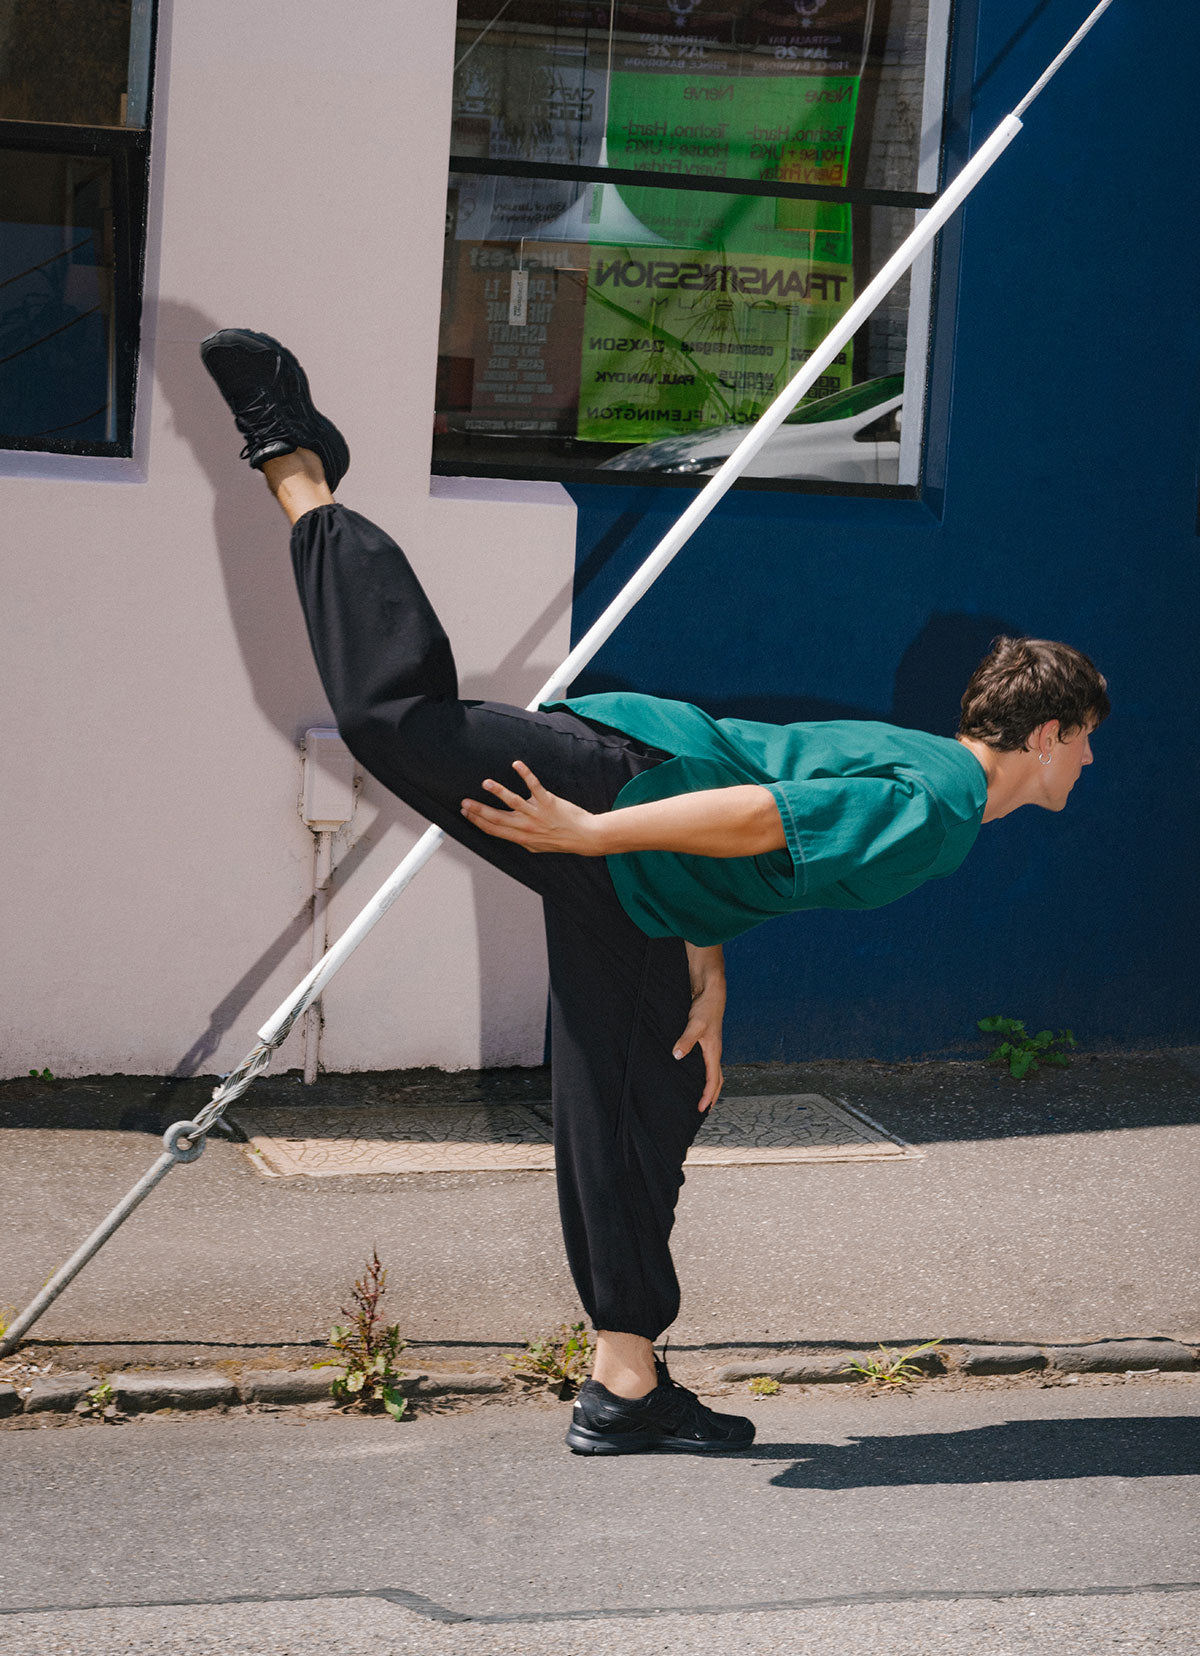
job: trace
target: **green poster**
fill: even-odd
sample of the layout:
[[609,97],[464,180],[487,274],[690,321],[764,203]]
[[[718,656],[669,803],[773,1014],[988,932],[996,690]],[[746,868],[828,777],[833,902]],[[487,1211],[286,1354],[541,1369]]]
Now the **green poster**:
[[[711,426],[752,423],[820,342],[849,304],[852,284],[850,265],[832,260],[786,258],[765,254],[697,253],[694,249],[640,248],[592,248],[585,312],[578,436],[589,440],[632,443]],[[845,352],[815,386],[812,395],[827,395],[850,384],[850,357]]]
[[[850,208],[841,204],[646,187],[621,188],[618,203],[603,201],[616,187],[605,184],[594,191],[577,436],[585,440],[630,443],[757,418],[853,300]],[[755,178],[838,186],[845,183],[859,83],[855,76],[674,74],[619,71],[611,76],[607,163],[663,173],[665,185],[680,174],[718,179]],[[851,355],[847,349],[809,395],[827,395],[851,383]],[[619,225],[620,245],[605,245],[605,224]]]

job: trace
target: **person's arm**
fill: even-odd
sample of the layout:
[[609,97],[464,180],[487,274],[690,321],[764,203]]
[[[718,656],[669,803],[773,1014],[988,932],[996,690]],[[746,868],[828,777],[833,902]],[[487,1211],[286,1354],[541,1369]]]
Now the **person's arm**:
[[524,763],[515,761],[513,766],[530,790],[527,799],[489,778],[481,785],[506,807],[500,810],[466,798],[462,803],[462,814],[485,833],[519,844],[532,852],[555,852],[597,857],[636,851],[664,850],[718,858],[753,856],[786,847],[785,832],[773,795],[762,786],[744,785],[694,792],[596,815],[548,792]]
[[698,1107],[701,1112],[707,1110],[719,1097],[723,1084],[721,1061],[722,1043],[722,1027],[726,996],[726,982],[722,946],[702,947],[687,943],[686,947],[692,995],[688,1024],[672,1052],[675,1059],[681,1059],[699,1043],[705,1061],[706,1083]]

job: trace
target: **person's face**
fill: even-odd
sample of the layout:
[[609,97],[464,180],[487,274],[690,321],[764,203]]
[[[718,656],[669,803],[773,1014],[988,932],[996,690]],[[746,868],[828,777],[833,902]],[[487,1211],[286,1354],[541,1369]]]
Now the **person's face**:
[[1056,812],[1063,809],[1083,767],[1094,762],[1089,738],[1096,727],[1092,724],[1061,734],[1057,721],[1051,721],[1034,734],[1032,745],[1035,754],[1049,756],[1050,764],[1037,763],[1040,796],[1037,802]]

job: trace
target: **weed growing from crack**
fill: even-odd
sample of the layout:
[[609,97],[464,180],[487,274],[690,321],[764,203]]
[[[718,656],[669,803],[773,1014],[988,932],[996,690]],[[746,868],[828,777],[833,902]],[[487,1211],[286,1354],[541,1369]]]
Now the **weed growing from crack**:
[[1018,1079],[1037,1071],[1042,1063],[1061,1067],[1070,1064],[1069,1050],[1078,1046],[1073,1032],[1068,1029],[1055,1032],[1044,1030],[1030,1036],[1023,1021],[996,1016],[978,1020],[977,1026],[983,1034],[1001,1036],[1001,1042],[988,1056],[987,1061],[1007,1063],[1012,1077]]
[[505,1357],[516,1376],[530,1385],[544,1385],[563,1401],[572,1398],[587,1375],[593,1352],[585,1326],[581,1321],[570,1325],[562,1325],[556,1333],[545,1338],[533,1340],[527,1338],[524,1351]]
[[117,1420],[122,1413],[116,1401],[113,1388],[109,1381],[103,1380],[81,1397],[75,1406],[75,1412],[84,1418],[111,1421]]
[[751,1378],[748,1383],[750,1392],[755,1396],[764,1397],[777,1395],[782,1388],[779,1380],[770,1376],[760,1375]]
[[344,1406],[372,1410],[381,1408],[397,1421],[405,1415],[408,1401],[398,1387],[403,1376],[394,1363],[406,1344],[400,1337],[398,1324],[383,1325],[378,1308],[386,1289],[387,1272],[374,1250],[362,1277],[355,1282],[352,1292],[354,1310],[341,1309],[349,1323],[333,1325],[328,1344],[337,1355],[313,1366],[319,1367],[340,1366],[343,1372],[331,1382],[331,1396]]
[[851,1361],[842,1372],[856,1372],[864,1378],[880,1384],[902,1385],[924,1377],[924,1370],[913,1360],[939,1346],[942,1342],[940,1337],[902,1351],[881,1346],[863,1361]]

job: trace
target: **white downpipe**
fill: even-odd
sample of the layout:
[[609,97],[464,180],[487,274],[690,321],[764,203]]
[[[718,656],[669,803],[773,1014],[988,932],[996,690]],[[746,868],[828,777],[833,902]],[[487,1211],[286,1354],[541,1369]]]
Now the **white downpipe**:
[[[1021,121],[1012,113],[1006,117],[887,262],[822,343],[744,437],[619,594],[528,704],[529,709],[561,696],[700,525],[857,330],[926,247],[1021,129]],[[446,838],[441,829],[430,828],[328,952],[257,1033],[267,1044],[310,1003]]]
[[[333,832],[329,830],[315,831],[313,895],[312,942],[311,962],[315,969],[326,953],[328,934],[328,908],[332,869]],[[311,1085],[316,1082],[319,1066],[320,1041],[323,1022],[323,1011],[320,1000],[315,998],[306,1013],[304,1036],[304,1085]]]

